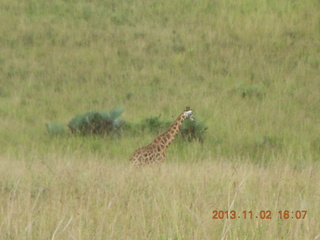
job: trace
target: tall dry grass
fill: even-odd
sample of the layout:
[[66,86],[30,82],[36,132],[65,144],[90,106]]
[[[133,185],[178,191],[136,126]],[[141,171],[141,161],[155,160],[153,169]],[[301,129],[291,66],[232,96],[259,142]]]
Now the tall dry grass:
[[[295,170],[291,166],[280,162],[268,167],[259,167],[249,161],[238,159],[232,163],[225,159],[212,159],[199,163],[167,163],[159,167],[149,167],[140,169],[130,168],[127,164],[117,163],[115,159],[107,163],[93,156],[86,158],[79,156],[48,156],[47,159],[37,159],[31,164],[28,159],[1,159],[0,211],[0,239],[7,239],[283,239],[316,239],[319,233],[319,213],[320,183],[319,166],[311,165]],[[307,210],[306,219],[291,219],[292,213],[289,219],[280,219],[279,210],[297,211]],[[212,219],[214,210],[236,211],[240,219]],[[260,211],[270,210],[272,219],[259,219]],[[244,219],[243,211],[253,211],[253,219]]]

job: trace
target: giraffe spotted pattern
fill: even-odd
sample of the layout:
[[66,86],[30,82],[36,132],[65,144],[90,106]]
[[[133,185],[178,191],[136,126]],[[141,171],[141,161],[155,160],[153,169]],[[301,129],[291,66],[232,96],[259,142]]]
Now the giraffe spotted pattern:
[[180,129],[180,127],[185,119],[190,119],[191,121],[195,120],[191,110],[188,106],[178,117],[167,130],[167,131],[155,138],[153,142],[148,145],[141,148],[136,149],[130,159],[131,163],[136,166],[140,166],[148,164],[157,163],[163,162],[166,157],[165,152],[169,145],[174,140]]

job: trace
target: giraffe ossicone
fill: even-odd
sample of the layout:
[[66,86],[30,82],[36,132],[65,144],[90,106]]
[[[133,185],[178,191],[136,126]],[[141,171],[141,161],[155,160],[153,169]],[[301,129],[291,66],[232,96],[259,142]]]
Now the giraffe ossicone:
[[188,106],[177,118],[165,132],[161,134],[153,140],[153,142],[146,146],[136,149],[132,155],[130,159],[133,165],[137,166],[141,166],[147,164],[164,162],[165,158],[165,152],[169,145],[174,140],[177,135],[184,120],[188,119],[192,121],[195,121],[192,111]]

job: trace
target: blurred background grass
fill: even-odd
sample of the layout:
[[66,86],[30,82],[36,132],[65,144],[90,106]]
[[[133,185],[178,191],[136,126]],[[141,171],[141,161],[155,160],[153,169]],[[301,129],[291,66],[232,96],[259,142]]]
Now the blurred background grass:
[[[320,75],[320,2],[313,0],[302,1],[254,1],[250,0],[236,1],[164,1],[58,1],[14,1],[4,0],[0,5],[0,42],[1,46],[0,93],[0,149],[3,154],[27,152],[31,149],[44,153],[61,149],[62,153],[68,148],[79,149],[83,146],[102,156],[111,155],[125,161],[135,148],[148,143],[154,136],[144,135],[113,141],[105,139],[96,140],[83,138],[53,139],[45,133],[45,123],[52,121],[67,122],[77,114],[95,110],[107,110],[119,106],[126,107],[123,116],[125,121],[137,122],[144,118],[159,115],[166,121],[173,121],[185,106],[191,106],[197,116],[208,126],[206,142],[200,148],[203,156],[249,156],[258,161],[277,155],[296,161],[302,158],[319,159]],[[179,158],[180,147],[172,145],[173,156]],[[190,145],[191,150],[198,151],[196,145]]]

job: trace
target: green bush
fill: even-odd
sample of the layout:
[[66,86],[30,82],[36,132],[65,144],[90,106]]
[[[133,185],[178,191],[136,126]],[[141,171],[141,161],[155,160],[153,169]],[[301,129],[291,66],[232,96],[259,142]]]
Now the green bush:
[[[92,134],[107,135],[118,133],[120,129],[122,133],[128,133],[128,135],[134,135],[144,133],[148,133],[159,134],[167,130],[172,123],[173,122],[161,120],[160,115],[156,117],[150,117],[142,119],[142,121],[138,123],[133,123],[125,122],[119,118],[124,110],[123,108],[116,108],[110,111],[92,111],[82,114],[76,116],[67,124],[72,134],[88,135]],[[185,120],[180,128],[182,139],[190,142],[194,140],[202,142],[204,141],[204,134],[207,129],[208,128],[198,121]],[[50,134],[61,135],[66,133],[66,128],[64,124],[57,122],[46,124],[47,130]]]
[[168,121],[166,121],[160,120],[160,115],[157,117],[152,117],[143,119],[141,123],[140,122],[141,130],[143,131],[147,131],[156,133],[160,133],[164,131],[169,127],[171,123]]
[[93,111],[78,115],[71,120],[67,125],[63,124],[64,123],[56,122],[46,123],[46,127],[49,134],[56,135],[62,135],[67,133],[67,127],[70,129],[72,134],[80,134],[84,135],[93,134],[109,134],[117,132],[123,125],[124,121],[120,120],[120,116],[124,110],[123,108],[116,108],[110,111]]
[[204,135],[207,128],[204,124],[196,120],[197,121],[191,121],[187,119],[187,120],[184,121],[180,129],[182,137],[186,140],[190,142],[195,140],[201,142],[205,141],[204,140]]
[[143,133],[150,133],[159,134],[164,131],[170,126],[171,122],[161,120],[160,115],[156,117],[150,117],[142,119],[140,123],[134,123],[126,122],[123,128],[123,131],[130,134],[135,135]]
[[68,124],[68,126],[73,134],[80,134],[84,135],[91,134],[110,134],[115,132],[120,129],[124,122],[119,119],[120,116],[124,110],[123,108],[116,108],[108,112],[104,111],[93,111],[78,115],[71,120]]
[[56,135],[64,135],[67,131],[65,124],[58,122],[53,122],[51,123],[46,123],[46,127],[49,134]]
[[[159,134],[165,132],[170,126],[173,122],[161,120],[160,115],[156,117],[151,117],[145,118],[139,123],[128,123],[127,121],[123,129],[124,131],[134,135],[139,134],[142,132],[145,133]],[[189,120],[185,120],[180,129],[182,139],[190,142],[194,140],[202,142],[204,141],[204,134],[207,129],[208,128],[198,121],[193,122]]]

